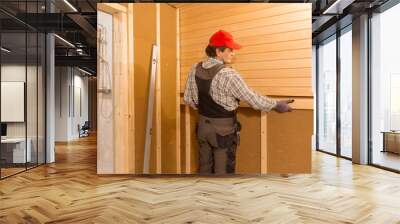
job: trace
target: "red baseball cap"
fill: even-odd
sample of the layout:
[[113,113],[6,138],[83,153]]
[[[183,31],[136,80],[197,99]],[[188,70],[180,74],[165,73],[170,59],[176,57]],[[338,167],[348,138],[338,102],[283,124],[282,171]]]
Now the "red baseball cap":
[[220,30],[218,31],[212,35],[209,41],[209,45],[212,46],[218,47],[223,46],[228,47],[232,49],[239,50],[242,46],[233,41],[233,37],[231,34],[223,30]]

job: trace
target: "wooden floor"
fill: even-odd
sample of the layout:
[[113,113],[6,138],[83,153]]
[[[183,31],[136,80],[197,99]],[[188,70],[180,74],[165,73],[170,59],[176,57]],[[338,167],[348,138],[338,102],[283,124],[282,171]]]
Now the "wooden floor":
[[308,223],[385,223],[400,223],[400,175],[372,167],[353,165],[348,161],[318,152],[313,153],[313,174],[305,175],[291,175],[287,178],[277,175],[237,177],[174,177],[152,178],[124,176],[96,176],[96,139],[92,137],[65,145],[57,145],[56,163],[40,167],[0,181],[0,223],[146,223]]
[[393,169],[398,170],[400,170],[400,155],[395,153],[387,152],[382,152],[379,150],[375,150],[373,156],[373,163],[379,165]]

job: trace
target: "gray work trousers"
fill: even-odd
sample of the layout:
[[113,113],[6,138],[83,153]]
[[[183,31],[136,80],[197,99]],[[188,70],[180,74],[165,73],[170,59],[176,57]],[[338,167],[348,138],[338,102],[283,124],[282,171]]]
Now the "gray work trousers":
[[236,130],[236,120],[232,118],[210,118],[200,115],[197,128],[197,138],[199,146],[199,174],[226,174],[235,173],[236,157],[236,151],[238,140],[238,136]]

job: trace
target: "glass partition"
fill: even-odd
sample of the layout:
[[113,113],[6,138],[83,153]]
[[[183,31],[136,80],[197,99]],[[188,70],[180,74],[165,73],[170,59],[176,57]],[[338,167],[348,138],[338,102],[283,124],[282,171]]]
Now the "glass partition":
[[26,87],[27,69],[26,62],[27,58],[26,37],[26,32],[19,32],[17,33],[1,33],[1,40],[2,53],[1,60],[1,107],[0,105],[1,115],[2,136],[1,143],[1,154],[2,168],[1,172],[2,178],[26,170],[26,162],[30,162],[31,154],[26,139],[27,128],[26,123]]
[[372,124],[371,126],[372,148],[371,160],[372,164],[395,170],[400,171],[400,77],[400,66],[399,59],[400,45],[399,41],[400,37],[400,31],[397,27],[400,20],[400,4],[398,4],[380,14],[376,14],[371,18],[372,40],[371,57],[372,61],[371,86],[371,120]]
[[341,144],[340,151],[341,156],[352,158],[352,29],[351,25],[341,31],[340,42],[340,123],[340,143]]
[[318,150],[336,154],[336,34],[319,45],[318,50],[318,106]]
[[0,148],[0,178],[4,178],[37,166],[37,165],[45,163],[45,66],[46,55],[45,48],[46,43],[45,34],[23,22],[27,13],[39,13],[44,12],[45,1],[0,1],[0,7],[4,10],[0,12],[0,37],[1,55],[0,59],[1,103],[0,108],[1,132],[2,134]]

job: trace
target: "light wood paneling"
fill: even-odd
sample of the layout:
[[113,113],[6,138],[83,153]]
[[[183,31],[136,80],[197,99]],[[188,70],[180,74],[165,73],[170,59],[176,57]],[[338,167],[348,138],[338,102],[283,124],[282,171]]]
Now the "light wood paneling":
[[[136,165],[135,169],[137,173],[142,173],[143,167],[145,136],[147,114],[149,78],[150,74],[150,62],[152,45],[156,43],[156,11],[155,4],[144,4],[141,3],[137,4],[133,4],[134,10],[134,55],[135,59],[134,64],[134,86],[135,120],[135,133]],[[155,153],[155,144],[152,144],[151,150],[151,155],[150,172],[155,173],[156,168]],[[152,143],[156,143],[155,135],[156,131],[155,122],[153,124],[153,133]],[[155,119],[155,109],[153,117]]]
[[156,5],[156,44],[158,47],[158,55],[159,55],[157,63],[156,78],[156,99],[155,103],[156,115],[155,119],[156,123],[156,137],[156,173],[159,174],[161,173],[161,169],[162,167],[161,163],[162,137],[162,130],[163,126],[161,121],[162,117],[162,113],[161,90],[161,81],[162,83],[161,76],[161,71],[162,69],[161,64],[161,60],[162,60],[160,52],[161,52],[161,34],[160,27],[161,23],[160,12],[160,5],[158,2]]
[[176,63],[176,83],[175,87],[176,87],[175,91],[176,115],[176,165],[176,171],[177,175],[182,173],[181,158],[182,158],[181,153],[181,121],[180,100],[180,37],[179,39],[180,33],[180,22],[179,24],[180,19],[179,15],[180,15],[179,9],[177,9],[176,12],[176,56],[177,54]]
[[[116,163],[123,161],[119,170],[127,169],[129,173],[142,173],[147,113],[148,88],[149,84],[151,48],[154,43],[160,46],[160,53],[153,116],[150,173],[198,173],[198,146],[195,134],[195,128],[197,120],[197,112],[181,104],[181,95],[185,86],[188,72],[193,64],[205,58],[204,50],[212,33],[220,29],[225,29],[233,34],[236,40],[244,46],[242,50],[236,51],[237,57],[232,65],[242,76],[250,87],[260,94],[272,96],[277,99],[295,98],[295,112],[282,115],[273,112],[267,115],[254,110],[247,105],[241,104],[238,117],[243,126],[240,145],[237,152],[237,173],[289,172],[296,168],[298,172],[308,172],[309,157],[311,134],[307,128],[312,128],[312,120],[307,119],[312,112],[313,102],[311,80],[311,13],[310,4],[195,4],[180,6],[178,15],[177,9],[168,4],[126,4],[127,8],[132,5],[133,11],[133,22],[126,29],[130,30],[127,39],[134,39],[133,47],[127,46],[134,54],[127,51],[117,57],[135,58],[133,72],[128,65],[119,65],[114,74],[119,75],[115,81],[116,95],[119,104],[115,109],[116,123],[126,121],[116,132],[116,148],[120,148],[120,152],[116,149]],[[285,149],[295,143],[302,146],[295,152],[287,151],[297,156],[293,159],[284,156],[281,147],[276,143],[288,136],[292,137],[291,142],[286,144]],[[134,156],[124,149],[126,145],[134,145]],[[289,121],[302,120],[301,125],[291,126]],[[296,164],[284,167],[287,162]],[[207,21],[201,15],[207,14]],[[121,74],[126,70],[127,77]],[[126,108],[127,118],[123,117]],[[295,135],[295,131],[302,134]],[[305,160],[299,163],[298,159]]]
[[268,143],[267,136],[268,136],[267,129],[268,124],[267,123],[267,113],[265,112],[261,112],[261,119],[260,123],[261,129],[260,135],[261,135],[261,172],[262,174],[266,174],[267,172],[267,158],[268,148],[267,141]]
[[186,156],[187,152],[186,151],[187,146],[186,143],[186,135],[187,137],[186,130],[187,125],[186,118],[186,105],[182,104],[180,104],[180,146],[181,144],[180,150],[181,158],[180,162],[181,166],[181,172],[183,173],[187,173],[186,162],[187,161]]
[[186,174],[190,174],[191,172],[191,150],[192,146],[191,137],[191,130],[190,111],[190,107],[186,105],[185,108],[185,172]]
[[117,3],[100,3],[98,4],[97,5],[97,10],[99,10],[110,14],[119,13],[124,13],[128,10],[127,9],[124,5]]
[[129,145],[129,135],[130,131],[129,126],[130,117],[129,112],[129,88],[128,55],[128,35],[123,35],[128,33],[128,17],[126,12],[113,13],[113,16],[113,59],[114,66],[113,71],[114,84],[113,88],[115,93],[114,96],[114,125],[115,165],[115,172],[125,174],[130,172],[130,164],[132,160],[129,156],[134,151],[134,147]]
[[166,4],[160,4],[160,31],[161,63],[161,100],[162,112],[161,116],[162,122],[162,173],[177,173],[177,167],[180,162],[180,158],[177,154],[177,129],[179,129],[177,125],[177,104],[179,107],[179,98],[176,97],[176,90],[178,89],[177,80],[178,79],[176,70],[177,66],[176,60],[177,56],[176,28],[177,29],[176,9]]
[[128,65],[128,81],[127,83],[129,88],[128,99],[128,111],[129,115],[128,120],[128,144],[129,150],[127,155],[128,165],[128,173],[135,173],[135,165],[136,167],[135,160],[136,160],[135,155],[135,136],[136,132],[135,127],[135,114],[134,91],[134,33],[133,20],[134,22],[133,13],[133,4],[127,4],[127,14],[128,18],[127,27],[128,36],[127,34],[128,41],[127,39],[128,62],[127,67]]
[[[242,104],[238,114],[243,127],[241,141],[237,154],[237,173],[302,172],[310,172],[310,158],[312,127],[312,122],[309,118],[313,108],[311,69],[311,4],[236,4],[232,5],[222,4],[202,4],[178,5],[180,12],[180,42],[181,46],[180,50],[181,92],[183,92],[186,84],[187,75],[194,64],[206,58],[204,50],[208,43],[209,37],[220,28],[232,33],[236,41],[244,46],[241,50],[235,51],[236,57],[231,66],[239,72],[247,84],[259,94],[273,96],[277,99],[295,98],[295,102],[292,106],[296,111],[288,114],[278,114],[272,111],[269,115],[252,110],[247,104]],[[289,142],[279,146],[279,141],[283,141],[290,137]],[[300,125],[293,125],[296,119],[301,120]],[[198,162],[193,158],[190,163]],[[295,151],[296,145],[301,145]],[[201,15],[208,15],[206,19]],[[286,151],[282,151],[283,145]],[[186,147],[192,148],[192,145]]]
[[[210,36],[220,28],[232,33],[237,42],[243,45],[242,49],[236,52],[236,59],[232,65],[242,76],[249,86],[266,95],[295,96],[312,96],[311,89],[311,4],[261,4],[235,4],[231,5],[221,4],[207,4],[179,5],[180,12],[181,33],[180,38],[181,42],[181,91],[183,91],[186,83],[187,76],[193,64],[198,62],[205,58],[204,50],[207,45]],[[201,15],[207,14],[206,20]]]

